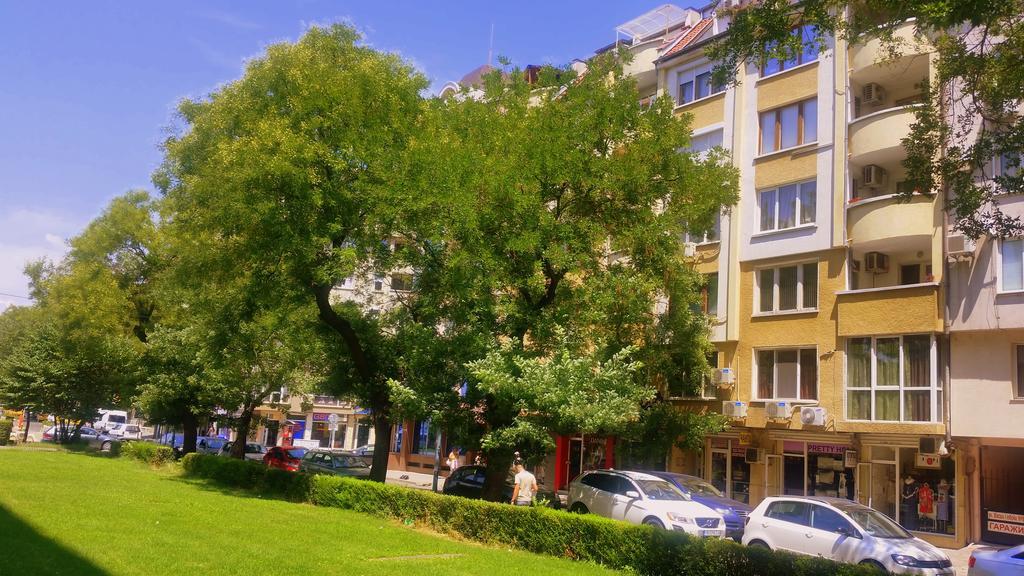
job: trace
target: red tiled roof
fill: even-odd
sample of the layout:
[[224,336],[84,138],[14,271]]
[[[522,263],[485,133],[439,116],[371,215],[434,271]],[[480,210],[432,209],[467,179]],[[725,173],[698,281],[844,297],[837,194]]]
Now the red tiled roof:
[[694,41],[712,24],[712,18],[705,18],[695,25],[672,45],[661,55],[660,59],[665,59],[681,51]]

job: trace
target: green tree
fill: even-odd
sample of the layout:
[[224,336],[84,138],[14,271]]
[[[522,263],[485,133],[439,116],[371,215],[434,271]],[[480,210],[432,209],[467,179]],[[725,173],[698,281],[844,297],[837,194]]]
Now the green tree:
[[[788,59],[802,50],[807,41],[822,45],[826,34],[841,37],[855,43],[878,37],[890,59],[900,56],[906,47],[895,31],[911,20],[917,34],[933,44],[939,56],[934,81],[927,87],[928,105],[918,108],[909,136],[904,139],[908,186],[900,195],[907,201],[916,191],[946,194],[946,208],[955,228],[974,239],[984,234],[1005,237],[1024,233],[1022,219],[1002,211],[999,196],[1024,192],[1024,171],[1019,170],[1024,143],[1024,129],[1019,106],[1024,94],[1024,2],[901,0],[807,0],[800,2],[766,0],[719,14],[732,18],[728,33],[707,48],[710,57],[720,62],[719,79],[735,78],[735,70],[744,62],[762,63],[768,58]],[[808,25],[815,32],[813,41],[791,33],[794,27]],[[993,159],[1003,157],[1009,172],[1003,175],[993,174]]]

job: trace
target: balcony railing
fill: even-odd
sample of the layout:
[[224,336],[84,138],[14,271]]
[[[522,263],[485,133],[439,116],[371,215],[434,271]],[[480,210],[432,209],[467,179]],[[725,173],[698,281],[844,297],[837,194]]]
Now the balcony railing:
[[879,334],[895,334],[937,332],[942,331],[941,298],[938,282],[929,282],[918,284],[837,292],[838,330],[840,336],[853,336]]

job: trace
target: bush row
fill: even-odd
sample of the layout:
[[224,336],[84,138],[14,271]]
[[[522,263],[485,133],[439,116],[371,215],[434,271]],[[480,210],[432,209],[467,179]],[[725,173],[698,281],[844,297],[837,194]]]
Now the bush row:
[[[170,462],[174,460],[174,454],[173,449],[169,446],[161,445],[148,442],[136,441],[137,442],[117,443],[113,443],[112,450],[117,450],[121,456],[127,457],[157,466]],[[114,446],[120,446],[119,450]]]
[[515,547],[532,552],[593,562],[619,569],[628,569],[647,575],[711,576],[716,575],[757,576],[856,576],[874,574],[873,569],[740,546],[730,541],[695,539],[679,533],[628,524],[590,515],[580,515],[538,507],[528,508],[442,495],[424,491],[354,479],[325,476],[311,476],[267,468],[258,463],[190,453],[182,462],[187,475],[211,480],[225,486],[250,489],[325,506],[340,508],[420,525],[436,531],[486,543]]
[[0,446],[4,446],[8,444],[9,440],[13,427],[13,421],[9,419],[0,418]]

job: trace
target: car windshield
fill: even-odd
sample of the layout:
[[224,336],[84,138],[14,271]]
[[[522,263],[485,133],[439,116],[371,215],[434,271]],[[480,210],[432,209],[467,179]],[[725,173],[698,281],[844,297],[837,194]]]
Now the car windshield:
[[684,501],[691,499],[686,496],[675,487],[666,481],[662,480],[635,480],[647,497],[653,500],[665,500]]
[[836,505],[837,508],[848,515],[869,535],[880,538],[911,538],[911,534],[887,516],[873,509],[858,505]]
[[305,448],[294,448],[287,451],[288,455],[293,458],[302,458],[307,451]]
[[711,484],[699,479],[691,478],[678,478],[678,482],[687,490],[693,494],[705,496],[714,496],[719,497],[723,496],[721,492]]
[[126,428],[128,432],[137,432],[140,430],[138,426],[129,426]]
[[108,421],[110,422],[121,423],[125,423],[126,421],[126,417],[121,415],[108,415]]

